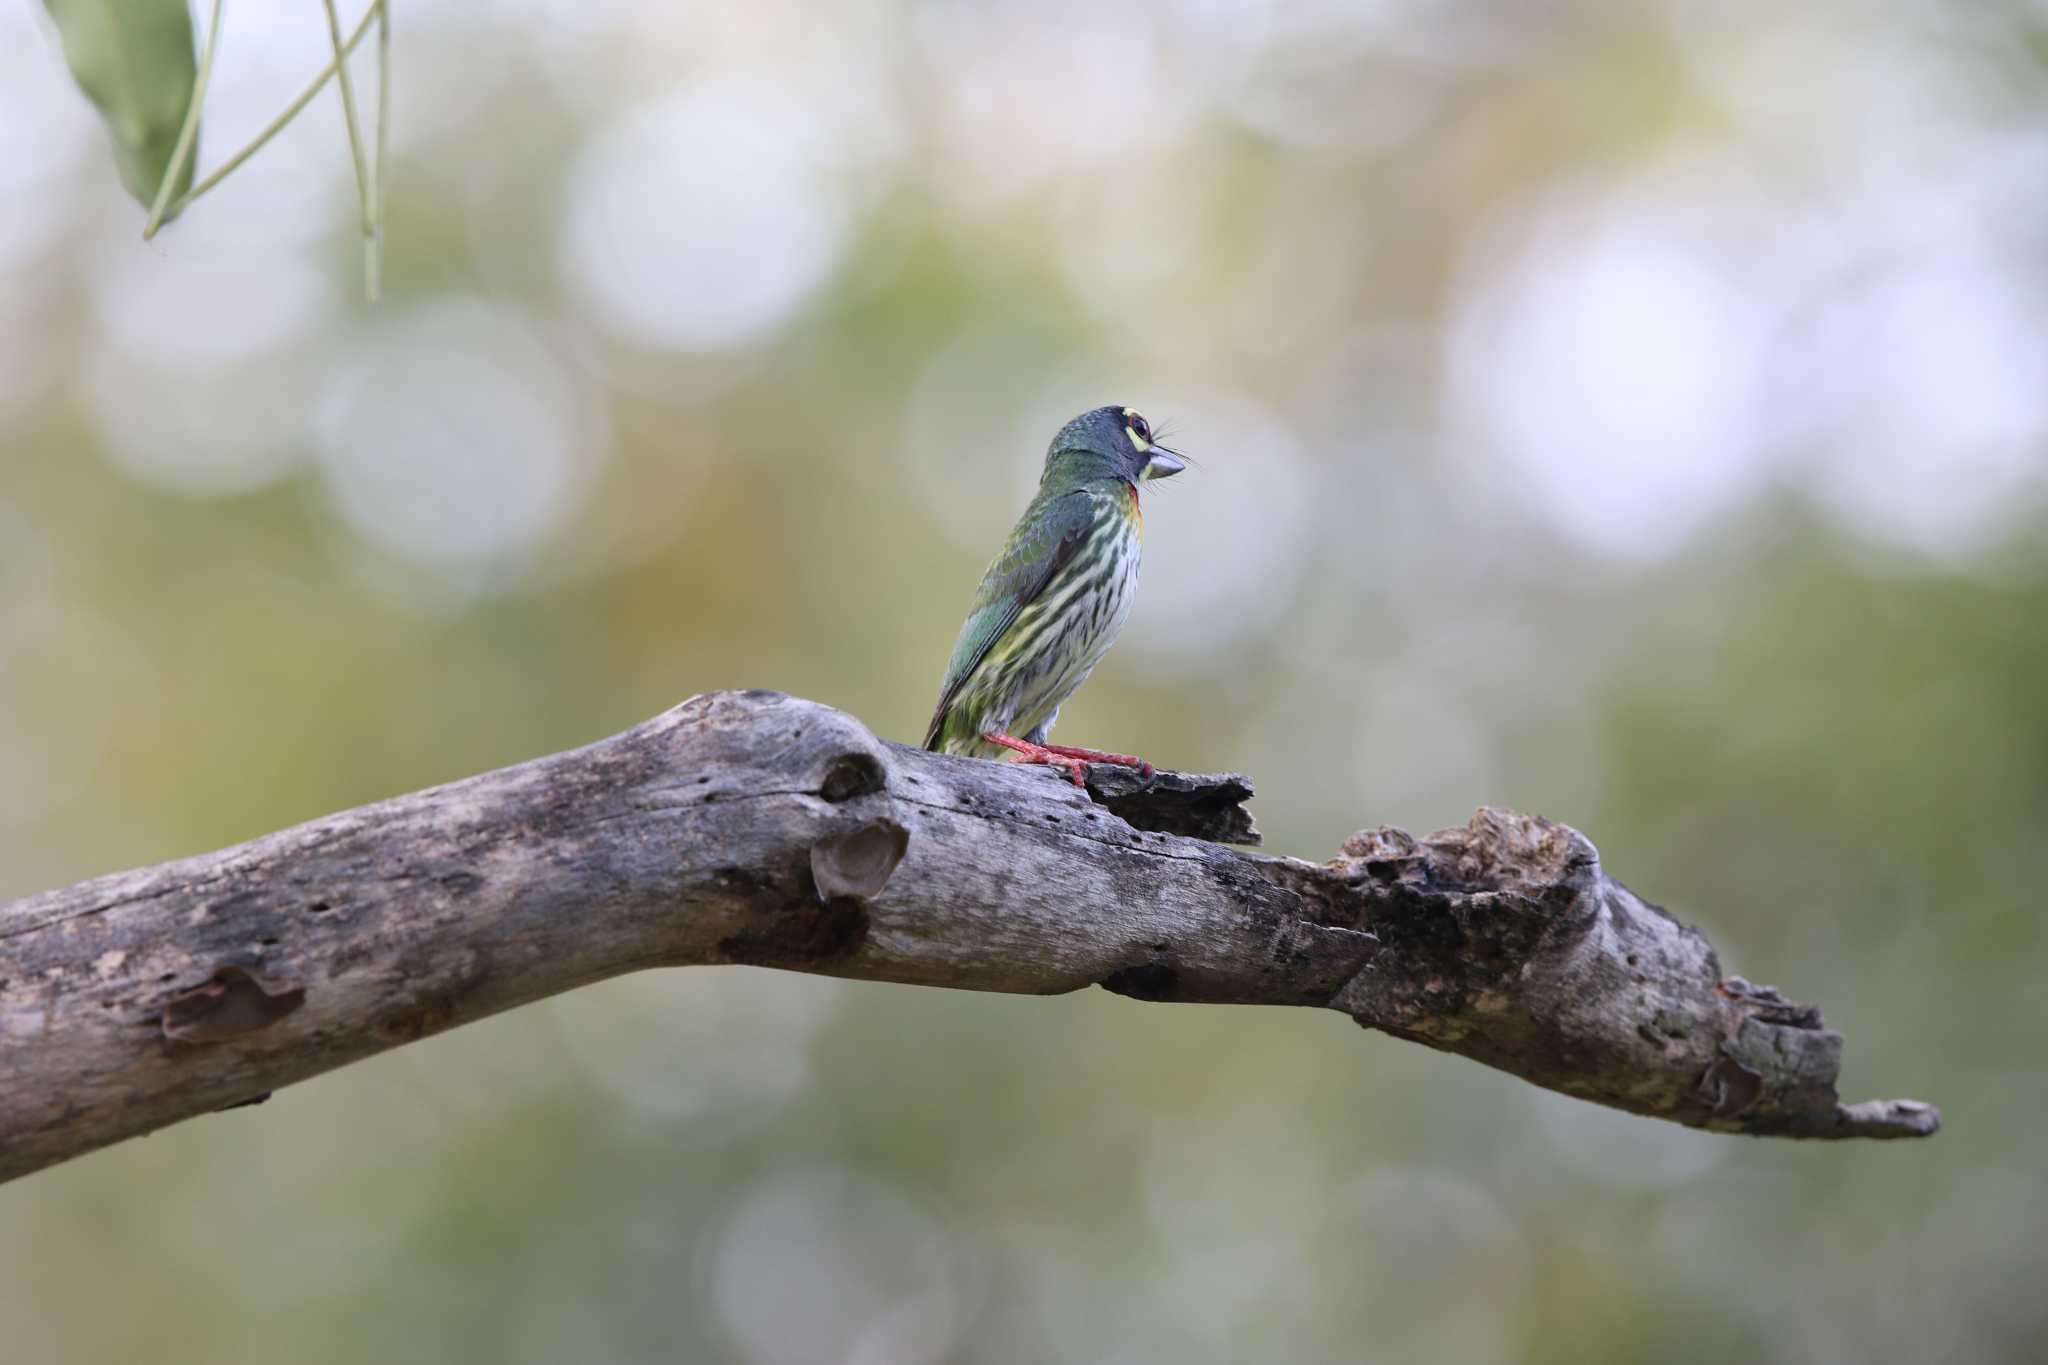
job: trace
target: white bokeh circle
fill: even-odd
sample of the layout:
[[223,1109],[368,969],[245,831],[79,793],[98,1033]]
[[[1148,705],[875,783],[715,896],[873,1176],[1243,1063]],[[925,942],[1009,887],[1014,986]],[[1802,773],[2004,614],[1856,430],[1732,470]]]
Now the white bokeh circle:
[[702,85],[625,112],[591,138],[570,167],[558,239],[558,269],[571,299],[618,339],[655,350],[721,352],[761,343],[789,323],[838,268],[852,237],[852,216],[829,176],[812,129],[790,106],[788,92],[729,82]]
[[1446,424],[1505,502],[1525,504],[1571,539],[1611,557],[1648,562],[1676,552],[1696,530],[1752,491],[1768,473],[1758,408],[1775,317],[1758,261],[1745,254],[1742,234],[1717,232],[1709,207],[1729,190],[1708,177],[1656,192],[1609,194],[1569,186],[1531,215],[1480,234],[1471,249],[1446,326]]
[[946,1357],[971,1316],[973,1302],[960,1247],[938,1212],[893,1183],[852,1169],[823,1167],[776,1171],[746,1190],[715,1239],[706,1286],[719,1319],[750,1365],[803,1365],[823,1359],[865,1365],[936,1365]]
[[539,323],[518,308],[474,298],[447,295],[396,315],[356,337],[321,396],[316,426],[319,469],[332,505],[352,531],[385,554],[421,566],[479,565],[533,551],[579,508],[590,476],[609,448],[600,407],[581,387]]

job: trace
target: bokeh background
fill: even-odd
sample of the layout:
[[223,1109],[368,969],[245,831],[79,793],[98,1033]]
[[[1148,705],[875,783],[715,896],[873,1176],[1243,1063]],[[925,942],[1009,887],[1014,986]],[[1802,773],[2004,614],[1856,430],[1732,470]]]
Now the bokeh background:
[[[1103,401],[1140,407],[1201,463],[1149,497],[1148,570],[1126,641],[1063,716],[1062,738],[1255,774],[1271,848],[1320,859],[1356,826],[1458,824],[1482,801],[1536,810],[1586,829],[1615,872],[1708,930],[1729,969],[1820,1002],[1849,1039],[1845,1091],[1938,1100],[1949,1128],[1922,1145],[1806,1146],[1709,1137],[1599,1111],[1313,1013],[979,996],[725,969],[651,973],[529,1008],[0,1189],[0,1317],[10,1361],[851,1361],[2012,1361],[2048,1356],[2042,890],[2048,876],[2048,22],[2041,0],[1546,0],[671,5],[663,0],[407,0],[398,9],[386,299],[362,301],[349,164],[335,94],[150,245],[36,4],[0,0],[0,896],[222,845],[336,809],[594,739],[708,688],[766,685],[829,702],[915,741],[965,603],[1061,419]],[[315,4],[229,6],[200,169],[252,135],[325,61],[325,17]]]

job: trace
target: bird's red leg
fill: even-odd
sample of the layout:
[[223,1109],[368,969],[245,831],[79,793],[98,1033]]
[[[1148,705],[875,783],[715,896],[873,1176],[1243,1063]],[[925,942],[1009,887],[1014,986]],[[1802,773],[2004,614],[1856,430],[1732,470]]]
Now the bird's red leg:
[[1065,766],[1076,786],[1085,786],[1085,765],[1091,762],[1136,768],[1148,779],[1154,774],[1153,765],[1136,756],[1078,747],[1041,745],[1000,732],[986,732],[980,737],[985,741],[1013,750],[1019,756],[1011,761]]
[[1076,787],[1085,788],[1085,761],[1077,754],[1070,754],[1009,735],[998,730],[982,733],[981,738],[986,742],[1013,750],[1019,756],[1010,761],[1031,764],[1042,764],[1065,767]]
[[1154,769],[1150,763],[1136,756],[1076,747],[1048,745],[1044,746],[1050,753],[1079,759],[1089,762],[1102,763],[1139,769],[1143,778],[1153,777]]

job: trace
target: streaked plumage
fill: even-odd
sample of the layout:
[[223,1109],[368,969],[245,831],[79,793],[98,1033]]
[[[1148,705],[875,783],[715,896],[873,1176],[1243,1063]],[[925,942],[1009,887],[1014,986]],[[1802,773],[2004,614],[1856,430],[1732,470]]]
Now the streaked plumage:
[[[981,583],[950,660],[925,740],[926,748],[963,755],[999,758],[1009,749],[1041,763],[1093,756],[1093,751],[1027,753],[1044,747],[1060,706],[1077,689],[1110,648],[1129,615],[1139,572],[1142,526],[1138,484],[1184,468],[1176,454],[1154,443],[1146,420],[1128,409],[1113,406],[1091,410],[1066,425],[1050,445],[1039,489]],[[989,733],[1012,739],[1007,745],[988,741]]]

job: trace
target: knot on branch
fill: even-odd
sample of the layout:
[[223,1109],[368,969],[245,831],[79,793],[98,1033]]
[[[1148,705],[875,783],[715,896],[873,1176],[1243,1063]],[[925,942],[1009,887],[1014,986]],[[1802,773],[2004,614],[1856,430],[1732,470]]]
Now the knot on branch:
[[1538,816],[1481,806],[1465,826],[1442,829],[1419,841],[1405,830],[1385,825],[1356,832],[1342,845],[1334,865],[1355,865],[1378,882],[1417,885],[1463,893],[1508,892],[1536,899],[1553,898],[1560,887],[1574,895],[1599,879],[1600,857],[1590,840],[1573,828]]
[[1538,817],[1481,807],[1466,826],[1441,830],[1421,840],[1393,826],[1362,830],[1348,838],[1328,867],[1351,891],[1359,923],[1390,950],[1373,959],[1340,1004],[1367,1026],[1449,1042],[1465,1037],[1470,1027],[1458,1019],[1469,1012],[1498,1013],[1508,1008],[1508,992],[1548,939],[1584,930],[1596,912],[1600,860],[1590,841],[1571,828]]
[[908,848],[909,832],[892,819],[875,819],[823,837],[811,846],[810,861],[817,899],[824,903],[842,897],[869,899],[879,895]]
[[852,716],[830,707],[767,689],[699,693],[623,737],[703,770],[698,781],[712,787],[708,797],[754,794],[767,789],[808,792],[835,806],[887,792],[892,768],[888,746]]
[[[669,767],[696,766],[701,775],[674,788],[682,805],[748,802],[703,831],[736,844],[753,842],[776,850],[752,864],[721,863],[710,874],[713,889],[739,925],[717,941],[717,961],[815,971],[829,969],[856,956],[867,940],[872,919],[869,902],[882,894],[910,845],[910,829],[891,786],[899,780],[890,747],[851,715],[766,688],[705,694],[689,699],[644,728],[648,739],[669,754]],[[760,797],[796,798],[771,808],[757,802]],[[914,791],[917,777],[902,778]]]

